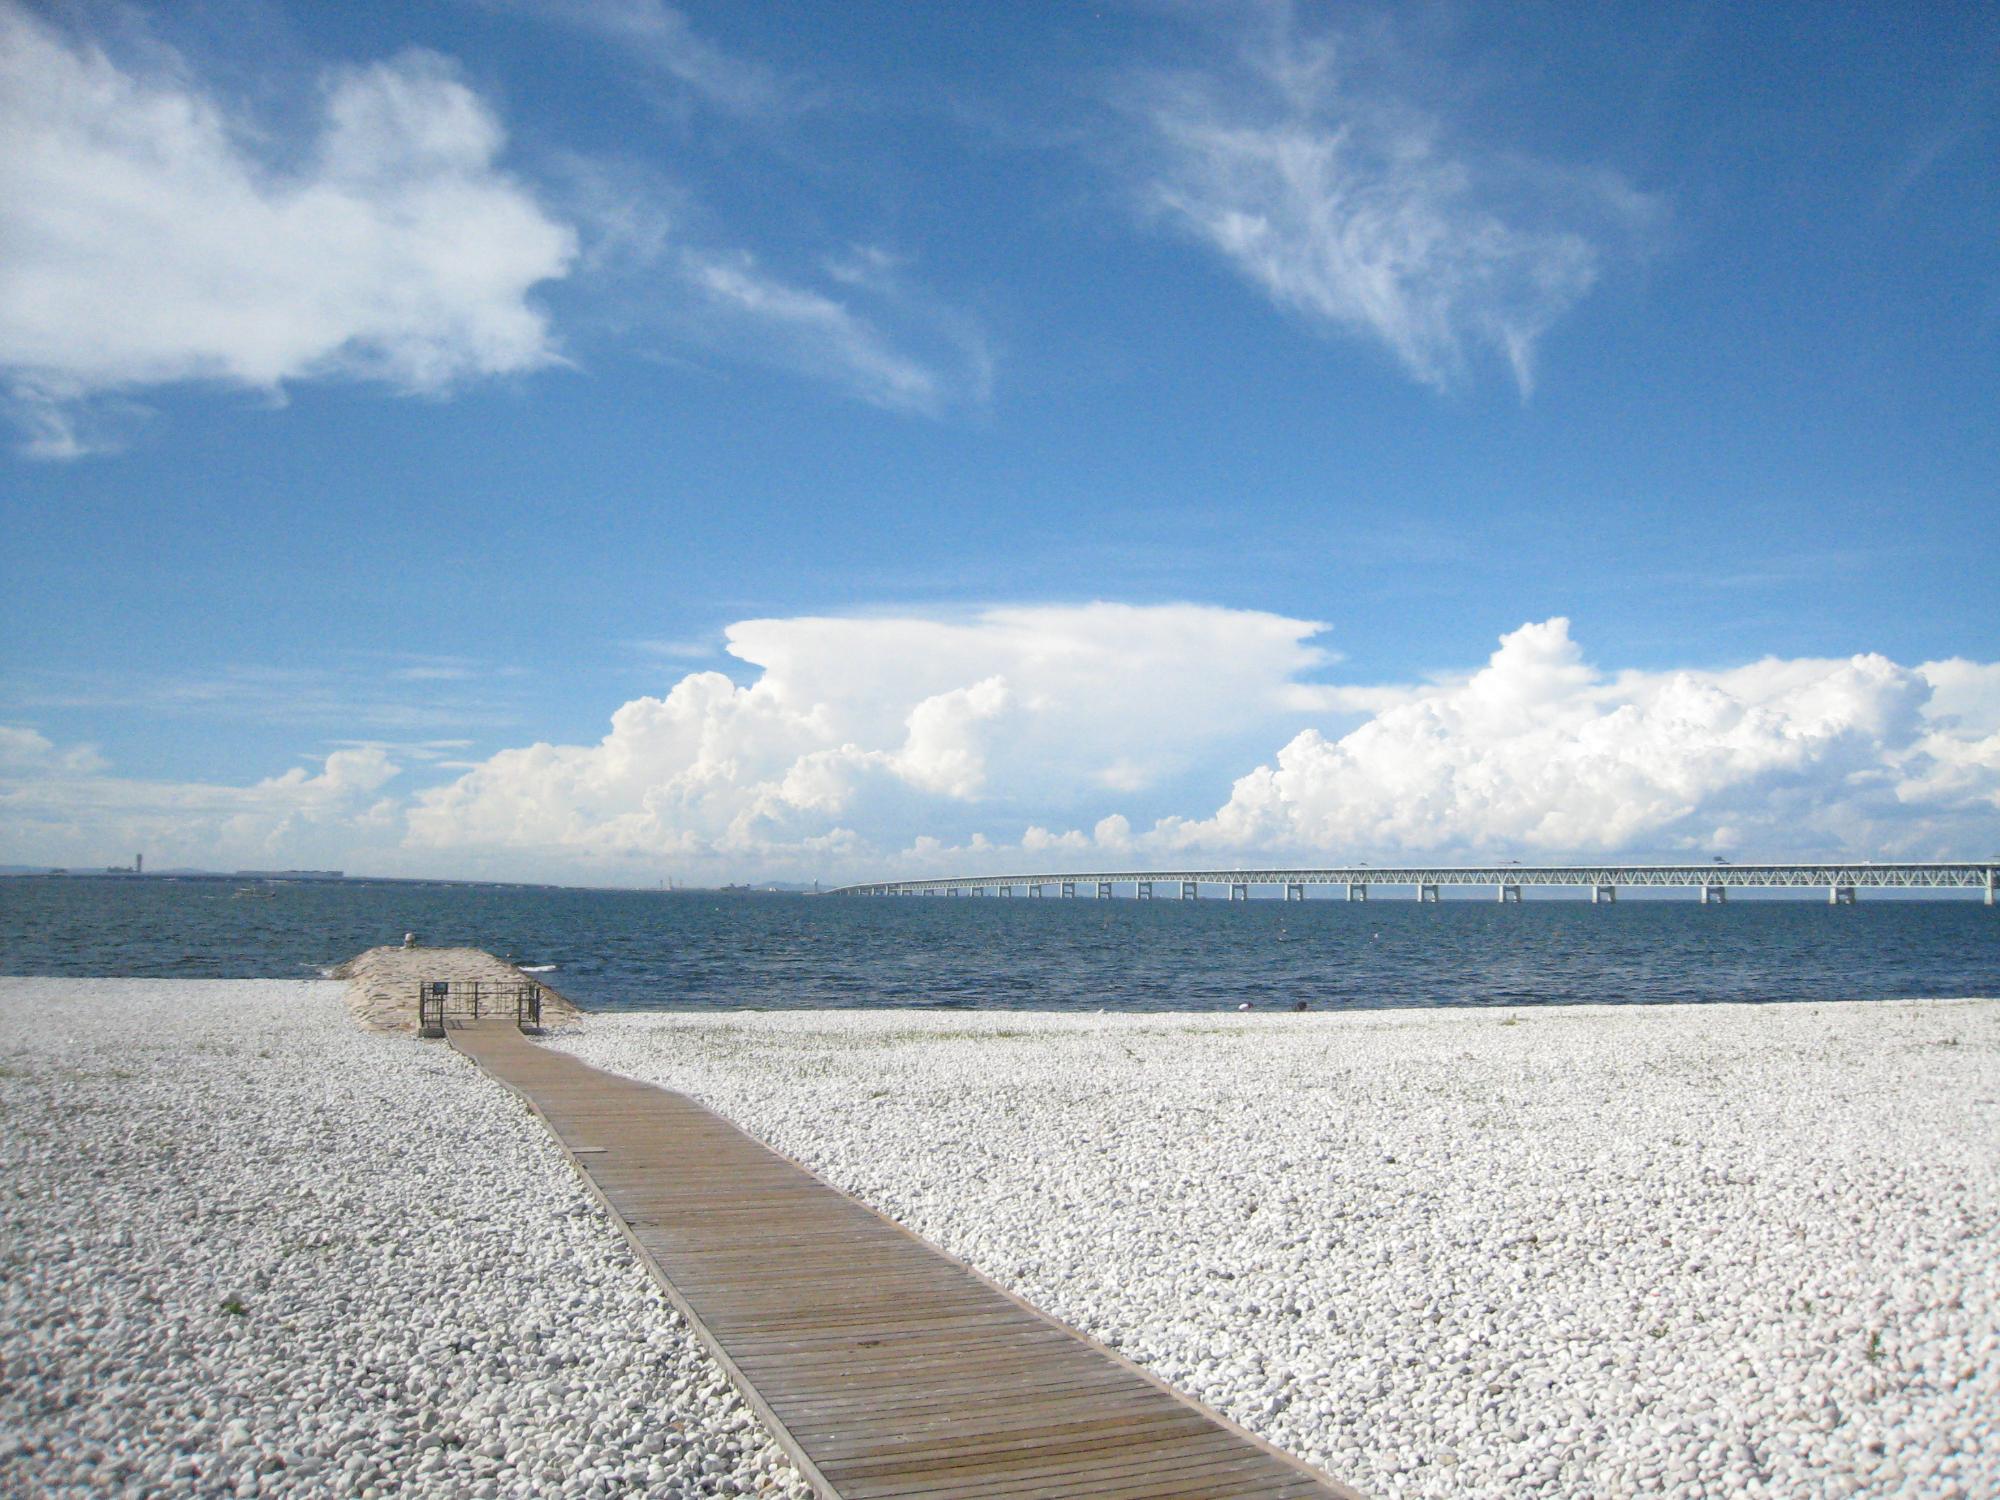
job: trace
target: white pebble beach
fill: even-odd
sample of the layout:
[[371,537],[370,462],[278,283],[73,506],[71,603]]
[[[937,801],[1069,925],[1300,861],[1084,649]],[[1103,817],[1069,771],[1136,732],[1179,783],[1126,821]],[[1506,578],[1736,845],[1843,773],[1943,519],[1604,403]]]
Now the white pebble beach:
[[[1369,1496],[1988,1496],[2000,1486],[2000,1001],[1217,1015],[885,1011],[596,1015],[552,1038],[592,1063],[684,1090],[1017,1292]],[[57,1493],[805,1493],[519,1101],[437,1044],[355,1030],[335,985],[248,981],[0,980],[0,1101],[6,1112],[0,1490]]]
[[809,1491],[686,1328],[524,1103],[440,1044],[360,1030],[348,1017],[345,984],[323,982],[0,979],[0,1101],[5,1125],[0,1224],[0,1494],[29,1496],[310,1495],[809,1495]]

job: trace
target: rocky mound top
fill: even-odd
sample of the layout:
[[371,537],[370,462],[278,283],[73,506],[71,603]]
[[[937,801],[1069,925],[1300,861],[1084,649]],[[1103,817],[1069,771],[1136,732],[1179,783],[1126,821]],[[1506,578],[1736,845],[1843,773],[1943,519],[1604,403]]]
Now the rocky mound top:
[[366,1030],[415,1032],[419,1023],[419,986],[427,981],[448,980],[455,985],[471,981],[501,984],[540,982],[543,990],[542,1016],[545,1025],[575,1021],[583,1011],[536,975],[529,975],[484,950],[468,947],[385,946],[369,949],[333,969],[333,977],[348,980],[347,1006],[353,1019]]

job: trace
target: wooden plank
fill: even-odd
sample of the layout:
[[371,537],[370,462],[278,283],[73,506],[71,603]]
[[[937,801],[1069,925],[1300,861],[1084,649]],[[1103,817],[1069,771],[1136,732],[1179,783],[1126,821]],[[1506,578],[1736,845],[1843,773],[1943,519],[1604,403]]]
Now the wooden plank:
[[1044,1500],[1085,1495],[1110,1500],[1360,1500],[1348,1489],[1188,1399],[1121,1356],[1059,1323],[685,1097],[590,1068],[566,1054],[536,1046],[507,1021],[454,1025],[449,1041],[533,1106],[666,1292],[820,1495],[831,1500]]

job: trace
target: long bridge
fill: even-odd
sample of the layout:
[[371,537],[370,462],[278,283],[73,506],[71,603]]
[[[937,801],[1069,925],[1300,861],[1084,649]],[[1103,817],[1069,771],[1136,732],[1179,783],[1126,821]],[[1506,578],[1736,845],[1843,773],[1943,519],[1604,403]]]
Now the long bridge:
[[1282,887],[1287,900],[1304,901],[1310,886],[1344,886],[1347,901],[1366,901],[1373,887],[1410,887],[1421,902],[1436,902],[1445,886],[1490,888],[1501,902],[1520,901],[1524,888],[1542,886],[1588,889],[1593,903],[1614,901],[1620,888],[1678,888],[1699,890],[1703,904],[1722,903],[1731,889],[1824,889],[1833,904],[1853,904],[1859,889],[1980,889],[1991,907],[2000,888],[2000,859],[1983,861],[1894,863],[1868,862],[1579,865],[1381,866],[1362,864],[1318,868],[1083,872],[951,877],[855,884],[827,892],[834,895],[897,896],[1056,896],[1070,899],[1087,890],[1096,898],[1111,898],[1122,885],[1138,900],[1154,900],[1156,891],[1177,891],[1180,900],[1198,900],[1204,886],[1226,888],[1230,900],[1248,900],[1253,886]]

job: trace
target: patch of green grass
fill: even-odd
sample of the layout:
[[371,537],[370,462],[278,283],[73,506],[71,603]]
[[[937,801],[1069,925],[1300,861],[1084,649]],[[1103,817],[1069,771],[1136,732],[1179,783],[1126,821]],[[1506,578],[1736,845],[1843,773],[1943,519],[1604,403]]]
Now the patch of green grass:
[[241,1318],[247,1316],[247,1309],[243,1302],[236,1295],[231,1295],[220,1304],[219,1310],[228,1315]]
[[1879,1364],[1884,1355],[1881,1329],[1872,1330],[1865,1352],[1865,1356],[1870,1364]]

